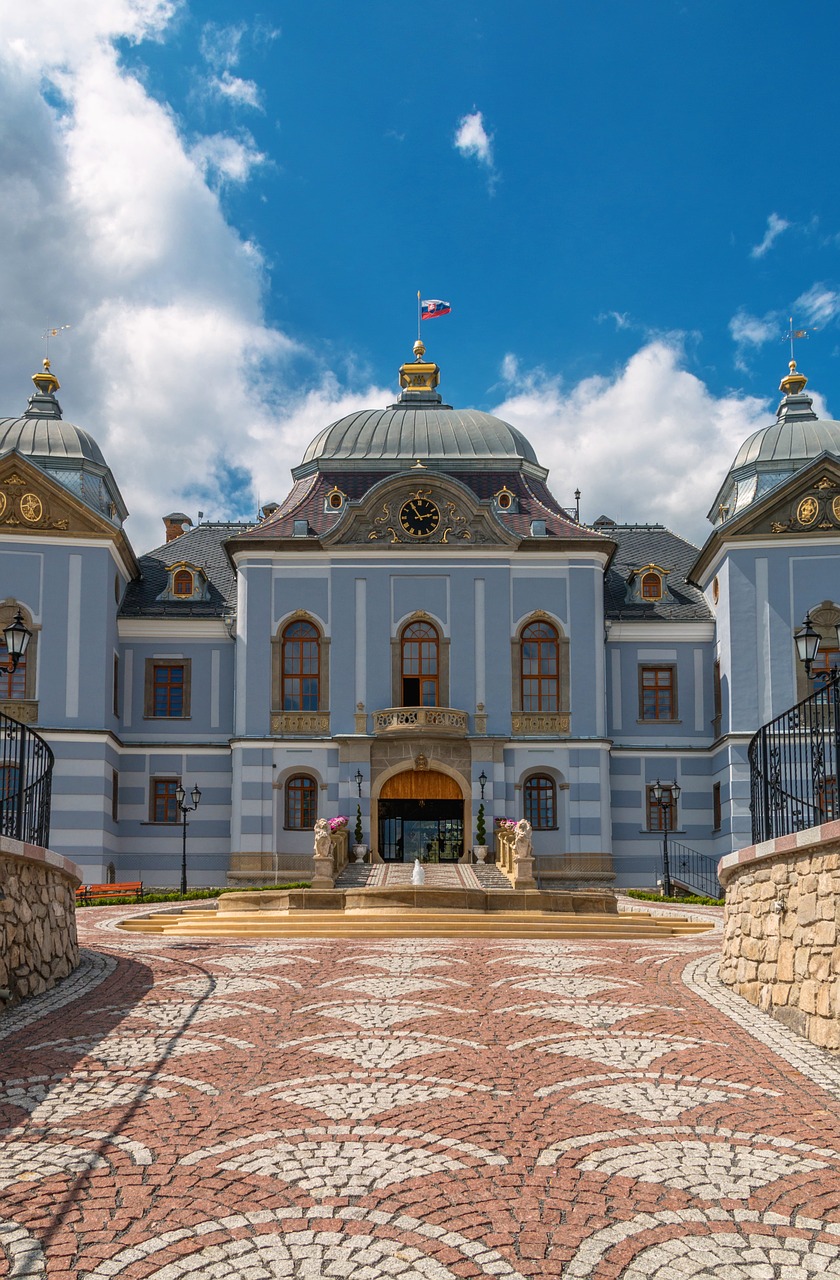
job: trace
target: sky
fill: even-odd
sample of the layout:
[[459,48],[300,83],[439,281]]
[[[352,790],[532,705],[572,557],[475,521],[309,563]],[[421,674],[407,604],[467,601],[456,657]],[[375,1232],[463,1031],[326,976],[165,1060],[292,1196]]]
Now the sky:
[[0,367],[0,415],[23,412],[48,328],[70,325],[49,341],[64,417],[90,430],[107,456],[131,513],[126,530],[139,553],[162,542],[162,516],[173,509],[213,519],[253,519],[261,503],[281,500],[309,439],[341,414],[394,401],[399,364],[413,356],[417,293],[451,302],[451,315],[422,323],[429,357],[440,363],[445,401],[497,413],[529,436],[561,503],[581,489],[581,517],[664,523],[700,545],[710,530],[705,516],[741,440],[773,419],[789,357],[788,317],[808,332],[795,351],[821,415],[840,414],[840,212],[836,158],[840,16],[835,0],[648,0],[636,6],[620,0],[363,1],[319,0],[0,0],[0,287],[4,301]]

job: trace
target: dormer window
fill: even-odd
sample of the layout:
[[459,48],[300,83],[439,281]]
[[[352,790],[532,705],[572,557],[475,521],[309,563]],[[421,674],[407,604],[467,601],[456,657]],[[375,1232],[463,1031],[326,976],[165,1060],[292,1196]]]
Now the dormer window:
[[644,600],[658,600],[662,598],[663,591],[662,586],[662,580],[659,574],[654,571],[649,571],[643,575],[641,582],[641,595]]
[[180,569],[173,576],[173,595],[180,598],[192,597],[194,590],[194,578],[192,573],[188,570]]
[[209,597],[209,584],[205,571],[198,566],[183,561],[167,566],[167,581],[163,591],[157,596],[157,600],[162,602],[171,601],[206,601]]
[[347,500],[346,495],[336,486],[326,493],[325,502],[325,512],[336,512],[343,509]]
[[650,563],[633,569],[630,573],[628,579],[627,597],[629,601],[634,601],[649,604],[653,604],[665,598],[668,593],[666,580],[670,570],[654,563]]
[[497,510],[505,512],[518,512],[518,501],[515,494],[510,491],[505,485],[500,490],[495,493],[493,499]]

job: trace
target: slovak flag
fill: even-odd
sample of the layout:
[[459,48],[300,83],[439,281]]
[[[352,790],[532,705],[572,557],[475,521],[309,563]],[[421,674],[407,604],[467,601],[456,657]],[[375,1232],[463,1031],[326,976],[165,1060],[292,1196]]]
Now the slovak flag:
[[421,319],[436,318],[450,313],[451,307],[448,302],[440,300],[423,300],[421,303]]

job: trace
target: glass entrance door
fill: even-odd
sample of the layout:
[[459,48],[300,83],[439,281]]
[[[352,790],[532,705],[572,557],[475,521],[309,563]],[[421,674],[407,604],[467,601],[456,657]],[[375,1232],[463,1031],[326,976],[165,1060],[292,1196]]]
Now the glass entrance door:
[[418,800],[397,799],[379,801],[379,853],[385,862],[413,862],[416,857],[432,862],[455,862],[462,856],[464,845],[463,801],[443,800]]

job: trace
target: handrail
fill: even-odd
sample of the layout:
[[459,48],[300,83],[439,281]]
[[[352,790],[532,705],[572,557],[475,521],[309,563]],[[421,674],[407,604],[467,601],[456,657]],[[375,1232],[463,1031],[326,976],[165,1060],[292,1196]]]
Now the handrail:
[[672,881],[702,896],[722,898],[724,893],[717,874],[718,860],[670,838],[669,842],[670,858],[670,873]]
[[0,713],[0,834],[41,847],[48,847],[50,826],[51,786],[54,757],[52,750],[37,732],[7,715]]
[[752,840],[756,843],[794,833],[834,819],[838,814],[838,762],[840,758],[840,675],[834,674],[811,695],[760,728],[749,743],[748,754],[751,790]]

